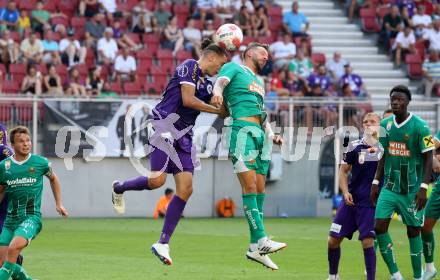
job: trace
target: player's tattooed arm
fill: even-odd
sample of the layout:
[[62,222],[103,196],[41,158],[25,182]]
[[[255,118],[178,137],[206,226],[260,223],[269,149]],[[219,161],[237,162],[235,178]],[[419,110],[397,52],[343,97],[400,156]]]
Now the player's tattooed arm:
[[385,156],[384,154],[380,160],[379,160],[376,171],[374,179],[374,183],[372,183],[372,185],[370,195],[370,199],[373,205],[376,206],[376,204],[379,194],[379,189],[378,182],[383,178],[384,172]]
[[182,103],[185,107],[204,112],[219,114],[220,112],[219,108],[204,102],[195,96],[195,87],[192,85],[185,84],[181,84],[182,99]]
[[342,164],[340,165],[339,174],[339,186],[343,195],[344,199],[344,201],[347,205],[352,206],[354,205],[353,198],[351,194],[348,189],[348,180],[349,174],[352,168],[352,165],[348,164]]
[[50,177],[48,177],[50,182],[50,184],[53,194],[56,206],[56,210],[61,216],[65,217],[69,216],[67,211],[62,204],[61,197],[61,191],[60,182],[57,175],[53,172],[52,172]]
[[223,103],[223,92],[226,87],[230,82],[230,80],[226,77],[218,77],[216,81],[213,88],[213,93],[212,104],[215,106],[220,107]]

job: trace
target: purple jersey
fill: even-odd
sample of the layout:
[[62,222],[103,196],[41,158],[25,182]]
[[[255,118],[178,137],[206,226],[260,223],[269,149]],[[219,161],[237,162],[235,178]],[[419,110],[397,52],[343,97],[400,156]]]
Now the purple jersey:
[[[7,197],[5,197],[0,204],[0,232],[3,227],[4,221],[6,217],[7,212],[8,202]],[[0,161],[2,161],[7,158],[11,156],[13,153],[11,149],[8,146],[0,144]],[[4,138],[6,138],[6,134],[4,134]]]
[[7,144],[7,138],[6,127],[2,124],[0,122],[0,145],[6,146]]
[[370,193],[372,182],[374,178],[378,162],[383,154],[383,150],[378,147],[372,147],[366,144],[363,139],[350,142],[343,156],[343,162],[352,166],[351,174],[351,178],[348,185],[349,191],[352,194],[355,205],[359,207],[373,207],[370,200]]
[[311,74],[307,79],[310,87],[314,87],[316,85],[320,85],[322,91],[327,91],[330,87],[332,84],[330,77],[326,75]]
[[339,83],[340,87],[342,88],[344,84],[349,84],[352,91],[355,96],[359,96],[361,94],[362,86],[363,82],[361,77],[360,76],[355,74],[352,74],[348,75],[346,74],[342,76]]

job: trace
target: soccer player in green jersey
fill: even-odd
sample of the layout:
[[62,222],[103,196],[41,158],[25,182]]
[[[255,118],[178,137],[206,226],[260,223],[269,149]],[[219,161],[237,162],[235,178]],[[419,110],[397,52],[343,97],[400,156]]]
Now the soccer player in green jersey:
[[249,249],[246,254],[247,258],[262,264],[267,267],[275,270],[279,268],[266,255],[287,247],[285,243],[281,243],[270,240],[266,235],[263,223],[263,205],[265,197],[265,183],[270,163],[270,150],[272,142],[276,144],[282,144],[281,137],[275,135],[266,119],[266,113],[264,107],[265,86],[261,78],[257,75],[268,61],[268,49],[267,45],[256,43],[250,43],[243,54],[244,66],[233,62],[225,64],[220,71],[213,90],[213,104],[223,107],[223,99],[233,120],[230,128],[229,153],[233,163],[234,170],[238,177],[242,189],[243,205],[245,217],[248,221],[251,239]]
[[3,160],[0,164],[0,199],[3,199],[6,192],[9,200],[7,216],[4,225],[3,230],[0,235],[0,256],[2,263],[0,270],[0,280],[7,280],[11,277],[18,280],[31,280],[32,278],[26,274],[24,270],[20,265],[16,264],[17,257],[21,252],[38,234],[42,227],[41,214],[40,210],[43,187],[43,177],[45,176],[49,179],[55,200],[57,212],[61,215],[67,217],[68,213],[61,203],[61,198],[60,183],[58,178],[52,170],[49,161],[45,158],[38,155],[30,154],[32,146],[29,130],[25,127],[19,126],[10,131],[10,141],[14,151],[14,155]]
[[[384,155],[378,164],[371,191],[371,200],[376,207],[375,220],[375,230],[381,254],[394,280],[399,280],[403,279],[397,265],[393,251],[393,244],[388,229],[392,215],[396,212],[401,215],[403,223],[407,226],[407,235],[409,239],[411,261],[415,280],[422,279],[422,241],[420,233],[424,220],[424,209],[427,199],[427,190],[431,175],[434,144],[428,125],[424,120],[408,111],[408,106],[411,99],[411,93],[406,86],[399,85],[394,87],[390,93],[391,107],[394,115],[382,120],[379,140],[384,149]],[[380,195],[378,185],[383,176],[384,182]]]
[[[423,250],[425,261],[425,269],[423,277],[423,280],[428,280],[432,279],[437,275],[437,271],[434,265],[435,240],[433,232],[433,229],[437,221],[440,217],[440,175],[436,181],[433,189],[427,203],[425,211],[425,221],[422,230],[421,234],[423,242]],[[434,143],[436,149],[440,148],[440,131],[434,138]],[[434,163],[439,164],[438,158],[439,160],[440,155],[436,154],[434,157]]]

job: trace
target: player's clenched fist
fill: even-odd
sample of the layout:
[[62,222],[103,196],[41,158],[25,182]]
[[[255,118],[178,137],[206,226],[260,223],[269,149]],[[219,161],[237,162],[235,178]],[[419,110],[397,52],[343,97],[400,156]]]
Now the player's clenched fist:
[[221,107],[223,104],[223,96],[221,95],[215,95],[212,97],[211,104],[217,107]]

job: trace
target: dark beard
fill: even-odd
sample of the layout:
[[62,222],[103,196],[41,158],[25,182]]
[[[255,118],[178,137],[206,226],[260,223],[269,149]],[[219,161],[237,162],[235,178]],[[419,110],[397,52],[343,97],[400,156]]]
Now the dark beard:
[[257,74],[260,74],[262,70],[262,68],[259,64],[257,60],[253,59],[253,61]]

